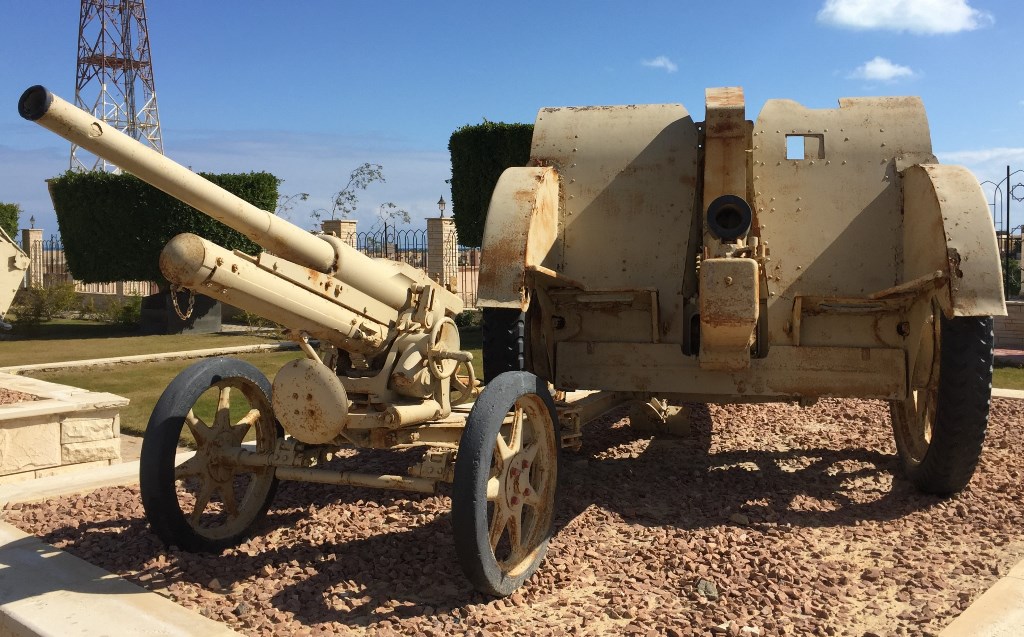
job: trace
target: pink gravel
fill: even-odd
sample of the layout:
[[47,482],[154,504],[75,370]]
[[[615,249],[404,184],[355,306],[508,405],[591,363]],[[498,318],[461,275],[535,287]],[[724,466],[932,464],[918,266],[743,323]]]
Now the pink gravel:
[[27,401],[33,401],[39,399],[36,396],[22,392],[21,392],[0,387],[0,405],[12,404]]
[[[887,409],[882,402],[826,399],[808,410],[788,405],[697,406],[693,436],[685,438],[653,437],[629,428],[626,419],[607,418],[586,428],[582,452],[565,454],[555,537],[540,571],[511,598],[495,600],[471,591],[455,561],[447,495],[421,496],[283,482],[267,520],[247,543],[216,556],[167,551],[148,529],[136,488],[105,489],[86,496],[7,508],[1,516],[26,531],[248,635],[377,634],[381,635],[516,634],[557,635],[935,635],[1024,555],[1024,489],[1019,462],[1024,456],[1019,402],[995,399],[986,447],[975,479],[962,494],[947,500],[918,494],[902,479],[892,477],[897,465]],[[413,461],[413,454],[352,453],[338,467],[393,471]]]

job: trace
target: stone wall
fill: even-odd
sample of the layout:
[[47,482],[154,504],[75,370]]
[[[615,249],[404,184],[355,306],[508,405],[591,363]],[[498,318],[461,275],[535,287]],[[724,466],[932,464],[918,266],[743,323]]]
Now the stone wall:
[[1008,315],[1004,317],[994,317],[995,347],[1002,348],[1024,350],[1024,301],[1015,300],[1006,302]]
[[103,466],[120,461],[120,433],[119,410],[129,404],[127,399],[111,394],[94,392],[0,372],[0,387],[38,396],[38,400],[0,406],[0,485],[95,466]]

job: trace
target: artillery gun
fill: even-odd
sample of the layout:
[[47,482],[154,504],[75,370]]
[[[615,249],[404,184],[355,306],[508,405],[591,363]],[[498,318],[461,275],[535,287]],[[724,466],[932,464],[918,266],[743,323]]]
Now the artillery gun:
[[[478,392],[469,352],[461,351],[459,333],[452,318],[464,309],[461,299],[409,264],[369,258],[336,236],[314,235],[245,202],[38,86],[26,90],[19,103],[19,113],[250,237],[268,251],[256,256],[227,250],[189,232],[172,238],[160,255],[160,270],[173,285],[222,300],[286,326],[307,357],[287,363],[270,384],[263,374],[244,361],[221,358],[200,362],[183,371],[160,397],[150,420],[143,444],[140,475],[143,504],[152,527],[165,542],[190,550],[218,551],[239,541],[269,506],[278,478],[432,492],[437,481],[450,473],[464,418],[452,410]],[[388,448],[425,444],[440,449],[417,467],[418,476],[374,475],[326,470],[321,466],[343,446]],[[197,452],[184,462],[177,457],[182,432],[194,439]],[[320,351],[314,350],[308,340],[320,339]],[[212,397],[204,404],[200,397],[212,388]]]
[[[21,114],[249,236],[269,251],[256,257],[224,250],[190,234],[173,238],[160,258],[168,280],[286,324],[308,358],[285,365],[272,384],[250,365],[222,358],[193,365],[176,378],[159,399],[145,437],[140,478],[147,517],[163,541],[192,550],[218,550],[240,540],[268,506],[279,478],[432,492],[439,481],[452,482],[452,517],[456,554],[475,588],[507,596],[534,573],[545,553],[551,528],[561,448],[579,448],[583,424],[623,399],[637,400],[651,421],[666,422],[674,415],[668,399],[704,402],[811,402],[826,396],[888,400],[899,454],[909,478],[924,491],[947,494],[965,487],[976,466],[987,422],[992,360],[992,315],[1005,313],[994,232],[979,184],[966,169],[936,164],[923,107],[917,98],[843,99],[836,110],[811,110],[786,100],[770,100],[755,123],[746,119],[741,89],[709,89],[705,122],[696,124],[681,104],[542,109],[538,115],[529,167],[507,169],[494,189],[485,229],[478,295],[484,314],[484,371],[488,382],[467,415],[459,405],[477,395],[475,379],[451,317],[462,308],[457,298],[410,268],[364,257],[335,237],[315,236],[253,207],[35,86],[18,103]],[[402,448],[417,444],[431,447],[409,477],[333,471],[323,463],[340,447]],[[183,462],[175,454],[182,431],[193,435],[198,452]],[[555,391],[597,390],[574,403],[552,400]],[[322,352],[313,351],[306,337],[320,338]]]
[[[901,468],[920,491],[946,495],[963,489],[975,471],[987,426],[993,357],[992,315],[1005,315],[998,251],[986,200],[975,177],[965,168],[936,163],[923,104],[916,97],[841,98],[838,109],[808,109],[790,100],[769,100],[755,121],[746,120],[742,88],[707,89],[705,121],[699,123],[679,104],[541,109],[537,115],[529,165],[507,169],[496,184],[485,225],[478,295],[484,322],[484,375],[489,381],[477,403],[506,405],[539,398],[529,389],[550,381],[557,390],[597,390],[628,394],[646,404],[651,418],[670,419],[668,400],[707,402],[793,402],[806,406],[821,397],[858,397],[888,401]],[[461,557],[488,552],[502,523],[453,492],[455,531],[472,524],[493,531],[457,543]],[[471,412],[466,429],[500,428],[500,409]],[[501,586],[493,572],[470,574],[479,587]],[[499,457],[489,471],[501,475],[503,464]],[[483,482],[488,462],[478,468]]]
[[[488,412],[484,430],[466,431],[468,403],[480,393],[469,351],[463,351],[454,316],[464,309],[460,298],[413,266],[385,259],[370,259],[338,237],[312,234],[251,205],[38,86],[26,89],[19,102],[20,114],[240,232],[267,250],[256,256],[227,250],[189,232],[172,238],[160,254],[160,270],[172,285],[218,299],[281,324],[306,355],[284,365],[271,381],[245,361],[220,357],[199,362],[183,370],[162,393],[147,425],[140,461],[140,489],[148,522],[163,542],[188,550],[218,552],[241,541],[267,511],[280,479],[431,493],[444,481],[481,511],[492,510],[506,516],[499,550],[459,556],[466,573],[498,572],[502,587],[479,587],[490,593],[509,594],[534,572],[544,554],[551,531],[559,445],[579,443],[555,439],[556,420],[585,421],[615,406],[616,394],[596,394],[556,408],[545,384],[529,388],[534,398],[522,400],[522,409],[477,403],[474,409]],[[404,449],[427,448],[408,475],[383,475],[340,470],[328,464],[343,448]],[[482,478],[475,464],[491,462],[494,446],[508,471]],[[456,541],[480,530],[469,526],[456,531]],[[488,430],[501,408],[498,434]],[[539,381],[525,373],[505,378]],[[184,453],[183,443],[195,447],[195,453]],[[309,340],[319,339],[319,351]]]
[[5,232],[1,227],[0,230],[0,329],[9,330],[12,326],[4,321],[5,316],[14,300],[15,295],[30,264],[30,259]]

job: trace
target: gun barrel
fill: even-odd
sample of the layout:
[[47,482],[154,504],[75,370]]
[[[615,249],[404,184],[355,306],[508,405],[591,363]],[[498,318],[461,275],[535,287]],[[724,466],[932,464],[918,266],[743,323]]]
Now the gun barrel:
[[332,245],[299,227],[256,207],[211,183],[202,177],[55,95],[42,86],[37,85],[25,90],[19,101],[19,114],[96,155],[102,157],[166,193],[188,204],[241,233],[277,255],[321,272],[330,272],[336,267],[337,255]]
[[398,321],[398,311],[378,303],[369,310],[372,317],[355,312],[282,276],[273,270],[259,266],[259,260],[233,252],[190,233],[183,233],[173,238],[164,248],[160,257],[160,268],[167,278],[185,287],[208,295],[287,326],[291,329],[334,344],[350,352],[365,354],[377,352],[386,344],[390,326]]

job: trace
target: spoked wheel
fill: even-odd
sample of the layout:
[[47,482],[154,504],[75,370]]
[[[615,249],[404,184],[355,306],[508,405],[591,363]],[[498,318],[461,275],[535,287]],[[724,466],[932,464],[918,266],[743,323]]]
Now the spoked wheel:
[[[476,379],[475,372],[472,362],[460,362],[458,367],[455,372],[451,377],[451,388],[450,401],[453,406],[461,404],[470,400],[479,393],[478,382]],[[461,370],[465,370],[465,374],[459,374]]]
[[[151,416],[144,438],[140,463],[140,487],[145,513],[153,529],[165,544],[191,551],[217,552],[239,543],[268,508],[278,485],[273,466],[250,467],[237,464],[230,455],[240,449],[243,441],[252,441],[260,452],[272,453],[279,434],[270,403],[271,386],[263,374],[245,361],[216,357],[192,365],[177,376],[160,397]],[[187,451],[185,445],[197,448],[193,456],[175,466],[176,454]]]
[[452,492],[452,516],[456,552],[463,570],[475,588],[488,594],[508,596],[535,572],[546,552],[552,528],[559,456],[556,411],[545,382],[529,372],[502,373],[487,384],[470,413],[458,450]]
[[963,489],[972,477],[980,456],[987,426],[991,389],[993,354],[992,317],[957,317],[947,320],[936,307],[923,332],[921,352],[917,367],[911,376],[913,384],[907,400],[889,402],[896,445],[905,475],[923,492],[941,495],[950,495]]

